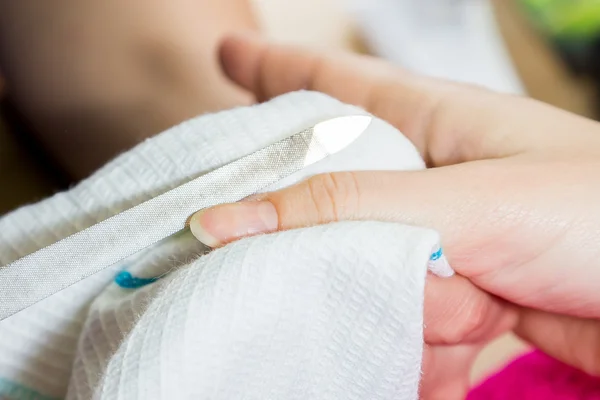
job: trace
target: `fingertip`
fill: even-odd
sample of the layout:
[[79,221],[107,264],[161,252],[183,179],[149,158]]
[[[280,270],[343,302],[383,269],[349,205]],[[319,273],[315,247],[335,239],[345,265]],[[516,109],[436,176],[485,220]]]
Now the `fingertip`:
[[245,201],[237,203],[219,205],[212,208],[199,211],[191,217],[189,224],[191,232],[199,241],[212,248],[219,247],[225,244],[245,237],[274,232],[278,227],[278,215],[275,206],[267,201]]
[[200,211],[194,214],[190,220],[189,227],[191,232],[196,239],[205,245],[211,248],[221,247],[221,241],[212,235],[204,226],[203,217],[205,213],[204,211]]
[[266,44],[260,36],[253,32],[240,32],[227,36],[222,42],[219,48],[219,59],[221,67],[226,76],[234,82],[246,89],[254,91],[256,87],[257,78],[259,73],[259,65],[262,51],[265,49]]

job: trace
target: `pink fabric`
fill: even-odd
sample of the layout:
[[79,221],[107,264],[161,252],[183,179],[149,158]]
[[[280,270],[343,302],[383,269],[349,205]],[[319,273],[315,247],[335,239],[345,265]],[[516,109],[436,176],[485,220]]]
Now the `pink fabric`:
[[467,400],[584,400],[600,400],[600,378],[595,378],[553,359],[539,351],[534,351],[519,358],[472,390]]

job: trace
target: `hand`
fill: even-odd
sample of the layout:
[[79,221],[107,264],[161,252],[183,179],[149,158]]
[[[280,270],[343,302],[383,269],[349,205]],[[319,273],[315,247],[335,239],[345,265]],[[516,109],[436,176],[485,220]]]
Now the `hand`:
[[[349,219],[385,220],[430,227],[440,231],[451,264],[458,273],[483,290],[518,306],[518,320],[514,321],[517,334],[550,354],[591,374],[600,375],[600,130],[598,124],[529,99],[493,93],[482,89],[416,76],[372,58],[346,55],[336,56],[316,54],[298,49],[268,45],[255,38],[236,37],[225,41],[221,50],[223,68],[233,81],[252,92],[261,100],[299,89],[317,90],[362,107],[393,124],[415,144],[431,169],[417,172],[353,172],[319,175],[288,189],[265,195],[263,200],[220,206],[193,217],[194,228],[209,245],[220,245],[236,239],[251,231],[267,232]],[[489,322],[485,315],[478,315],[468,323],[480,328]],[[470,342],[463,338],[455,338],[454,343]],[[485,314],[484,305],[476,311]]]

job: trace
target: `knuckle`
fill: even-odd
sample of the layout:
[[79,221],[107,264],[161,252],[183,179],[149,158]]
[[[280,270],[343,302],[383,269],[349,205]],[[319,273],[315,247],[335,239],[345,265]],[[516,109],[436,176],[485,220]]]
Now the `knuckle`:
[[335,173],[326,173],[309,178],[306,183],[308,195],[320,222],[330,222],[348,218],[354,214],[358,206],[359,193],[358,182],[353,172],[337,172]]
[[319,83],[321,83],[322,77],[326,76],[326,72],[330,66],[328,59],[322,55],[318,54],[314,55],[311,61],[309,69],[309,73],[305,75],[304,80],[302,83],[301,88],[307,90],[314,91],[318,91],[320,87]]
[[446,344],[458,344],[463,342],[476,335],[484,327],[489,308],[485,302],[476,300],[469,296],[459,306],[455,308],[454,317],[450,319],[444,334]]

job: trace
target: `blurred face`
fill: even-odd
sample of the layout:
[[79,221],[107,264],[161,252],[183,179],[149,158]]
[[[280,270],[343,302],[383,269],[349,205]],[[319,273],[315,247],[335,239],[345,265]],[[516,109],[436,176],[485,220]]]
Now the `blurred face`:
[[67,171],[77,177],[85,176],[117,153],[152,135],[195,115],[247,103],[251,99],[227,81],[219,70],[215,49],[224,33],[234,30],[255,30],[256,26],[248,0],[110,0],[91,2],[64,0],[41,2],[34,0],[0,1],[0,67],[6,81],[8,93],[35,129],[36,135]]

